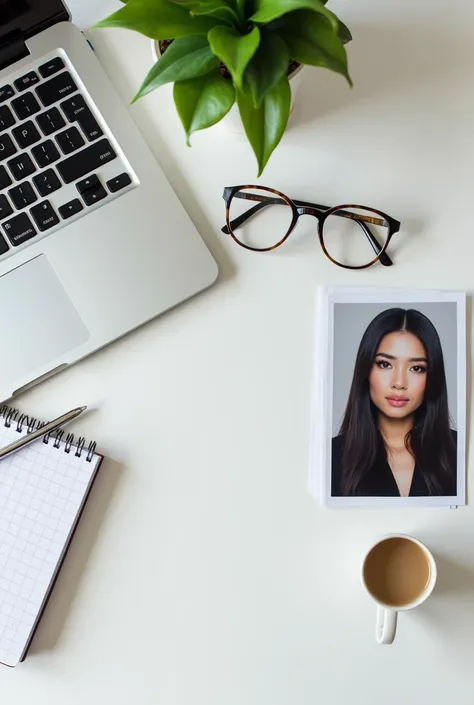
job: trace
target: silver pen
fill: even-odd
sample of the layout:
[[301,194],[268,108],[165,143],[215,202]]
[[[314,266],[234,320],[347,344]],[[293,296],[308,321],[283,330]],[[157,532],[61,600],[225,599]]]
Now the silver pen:
[[70,422],[87,409],[87,406],[82,406],[74,409],[49,422],[18,440],[0,449],[0,460],[10,454],[15,452],[41,437],[59,428],[63,425]]

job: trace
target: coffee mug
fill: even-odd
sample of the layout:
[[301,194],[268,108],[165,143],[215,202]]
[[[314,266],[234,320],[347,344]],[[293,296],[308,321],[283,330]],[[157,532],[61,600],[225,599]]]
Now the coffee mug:
[[412,609],[422,604],[432,592],[436,584],[437,570],[433,555],[421,541],[410,536],[401,534],[392,534],[381,539],[370,548],[364,559],[362,567],[362,582],[367,592],[377,604],[376,639],[380,644],[391,644],[395,638],[398,613]]

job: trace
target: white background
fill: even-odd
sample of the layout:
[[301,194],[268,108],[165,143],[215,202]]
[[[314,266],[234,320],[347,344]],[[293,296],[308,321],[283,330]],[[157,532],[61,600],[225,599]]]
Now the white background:
[[[316,70],[307,71],[288,132],[260,181],[295,197],[324,203],[359,202],[382,209],[403,223],[390,251],[396,265],[351,273],[334,266],[323,256],[315,236],[315,219],[303,218],[295,235],[278,252],[260,255],[242,250],[223,235],[223,186],[256,181],[256,165],[248,144],[222,125],[194,136],[188,149],[166,86],[133,107],[133,113],[186,208],[221,266],[220,282],[210,290],[17,400],[21,409],[47,419],[81,403],[96,404],[96,410],[78,421],[74,429],[99,438],[101,450],[108,456],[27,661],[14,670],[0,670],[0,701],[9,705],[78,705],[102,703],[153,705],[328,705],[471,704],[474,685],[474,510],[331,510],[318,507],[307,491],[314,290],[318,283],[405,285],[470,290],[473,280],[474,5],[466,0],[341,0],[330,5],[351,27],[355,38],[349,49],[354,88],[351,92],[341,77]],[[396,644],[388,648],[375,645],[375,609],[359,585],[359,561],[369,545],[385,532],[409,532],[428,543],[439,563],[439,585],[424,607],[401,616]],[[129,102],[150,65],[150,43],[139,35],[116,30],[93,32],[95,48],[125,101]],[[82,27],[114,8],[113,2],[70,0]]]

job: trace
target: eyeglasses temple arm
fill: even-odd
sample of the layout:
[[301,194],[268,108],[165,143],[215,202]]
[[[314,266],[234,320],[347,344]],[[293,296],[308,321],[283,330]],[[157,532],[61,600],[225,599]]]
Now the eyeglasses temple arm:
[[[232,230],[236,230],[239,227],[254,215],[267,206],[277,203],[282,203],[286,205],[286,202],[281,199],[268,199],[268,200],[260,202],[238,217],[230,221],[230,226]],[[229,234],[229,229],[226,224],[221,230],[224,234]]]
[[380,255],[379,254],[382,248],[375,237],[370,230],[370,228],[364,223],[360,221],[355,221],[363,230],[366,236],[376,255],[379,255],[379,260],[383,266],[390,266],[394,263],[392,261],[386,252]]

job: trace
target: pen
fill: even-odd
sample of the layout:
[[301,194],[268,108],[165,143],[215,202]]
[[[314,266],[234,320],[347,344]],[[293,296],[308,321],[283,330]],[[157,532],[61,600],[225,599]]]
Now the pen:
[[55,430],[79,416],[88,406],[84,406],[73,409],[50,422],[49,422],[18,440],[0,449],[0,460],[10,454],[13,453],[29,444],[39,438]]

